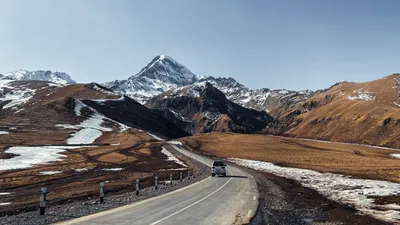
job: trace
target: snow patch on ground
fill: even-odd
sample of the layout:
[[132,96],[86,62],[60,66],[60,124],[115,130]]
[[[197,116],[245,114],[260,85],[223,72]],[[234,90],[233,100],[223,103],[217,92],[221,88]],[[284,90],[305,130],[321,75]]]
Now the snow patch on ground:
[[391,157],[395,158],[399,158],[400,160],[400,154],[390,154]]
[[6,192],[0,192],[0,196],[10,195],[12,193]]
[[8,202],[4,203],[0,203],[0,207],[1,206],[11,205],[11,202]]
[[367,197],[380,196],[395,196],[400,194],[400,184],[383,181],[360,179],[350,178],[352,177],[339,174],[323,173],[311,170],[276,166],[272,163],[250,160],[231,158],[230,161],[249,168],[274,174],[283,177],[295,180],[299,182],[304,186],[315,190],[332,200],[356,207],[360,211],[364,213],[369,214],[377,218],[392,222],[400,222],[400,214],[399,205],[395,204],[388,205],[384,205],[384,210],[375,209],[381,206],[376,204],[375,204],[373,199]]
[[175,163],[180,165],[184,167],[186,167],[188,166],[177,158],[171,153],[163,146],[161,152],[161,153],[165,154],[168,158],[164,161],[174,161]]
[[5,89],[11,89],[5,93],[1,99],[0,97],[0,101],[11,101],[3,107],[4,109],[11,108],[12,108],[19,105],[24,104],[30,100],[35,94],[35,90],[27,88],[20,87],[16,87],[8,86],[7,84],[11,82],[10,80],[2,80],[0,83],[0,90],[1,88],[3,93]]
[[177,141],[168,141],[169,144],[176,145],[183,145],[181,142]]
[[166,140],[155,135],[148,132],[146,133],[155,139],[160,141],[164,141]]
[[130,128],[130,127],[116,121],[110,119],[99,113],[94,109],[86,105],[79,100],[75,100],[75,108],[74,110],[77,116],[81,116],[81,108],[86,107],[92,110],[93,114],[90,118],[77,125],[63,124],[57,124],[56,127],[61,127],[67,129],[79,129],[79,131],[73,134],[72,137],[67,140],[67,144],[92,144],[98,138],[102,136],[103,132],[109,132],[113,130],[111,128],[107,128],[102,126],[103,122],[108,121],[118,124],[120,128],[120,132],[123,132]]
[[359,90],[355,90],[352,95],[347,98],[350,100],[362,100],[369,101],[374,100],[377,98],[372,93],[362,89],[357,89]]
[[52,175],[59,174],[63,173],[63,171],[43,171],[38,174],[40,175]]
[[79,169],[74,169],[76,173],[77,172],[85,172],[89,170],[89,168],[77,168]]
[[3,134],[9,134],[9,132],[7,131],[0,131],[0,135]]
[[33,165],[46,164],[50,162],[61,161],[66,156],[59,153],[63,152],[67,149],[71,149],[82,148],[86,146],[25,146],[21,146],[19,147],[12,147],[6,150],[5,153],[13,154],[17,155],[9,159],[0,159],[0,171],[5,170],[23,169],[32,167]]
[[101,170],[105,171],[121,171],[124,169],[122,168],[106,168]]

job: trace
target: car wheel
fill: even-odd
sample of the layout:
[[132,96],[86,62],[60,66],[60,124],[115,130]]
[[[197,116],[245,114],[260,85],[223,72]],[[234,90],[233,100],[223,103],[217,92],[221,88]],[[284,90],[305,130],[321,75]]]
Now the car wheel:
[[212,177],[216,176],[214,175],[216,174],[212,174]]
[[224,173],[223,176],[226,177],[226,173]]

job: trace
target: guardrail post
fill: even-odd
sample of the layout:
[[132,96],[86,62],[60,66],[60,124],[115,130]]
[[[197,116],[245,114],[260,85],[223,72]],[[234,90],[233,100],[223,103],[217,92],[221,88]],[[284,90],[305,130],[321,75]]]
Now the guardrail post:
[[172,174],[170,174],[170,179],[171,187],[173,185],[172,180]]
[[140,180],[138,179],[136,179],[136,195],[138,196],[139,195],[139,191],[140,187],[139,184]]
[[105,183],[104,182],[100,182],[100,204],[103,204],[104,202],[104,187]]
[[46,200],[47,188],[41,188],[40,203],[40,215],[45,215]]
[[155,188],[157,191],[158,187],[158,176],[155,176]]
[[183,182],[182,176],[182,172],[180,172],[180,182]]

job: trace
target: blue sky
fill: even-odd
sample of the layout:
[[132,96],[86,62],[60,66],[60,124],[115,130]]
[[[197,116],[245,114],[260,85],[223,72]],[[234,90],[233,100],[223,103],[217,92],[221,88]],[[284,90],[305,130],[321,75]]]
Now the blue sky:
[[400,71],[400,1],[392,0],[377,1],[341,0],[275,0],[219,0],[172,0],[168,1],[156,0],[137,1],[131,0],[70,0],[66,1],[40,0],[0,0],[0,74],[24,68],[29,70],[46,69],[68,72],[78,82],[104,82],[116,79],[125,79],[136,73],[158,54],[167,54],[188,67],[193,72],[200,75],[229,76],[252,88],[284,88],[297,90],[326,88],[338,81],[369,81]]

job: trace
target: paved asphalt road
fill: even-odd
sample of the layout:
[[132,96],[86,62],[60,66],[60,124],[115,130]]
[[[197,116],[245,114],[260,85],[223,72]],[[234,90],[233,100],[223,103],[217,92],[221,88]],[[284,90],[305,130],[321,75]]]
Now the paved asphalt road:
[[[255,180],[248,174],[238,168],[231,166],[227,166],[228,170],[227,177],[210,177],[186,187],[163,195],[125,206],[80,218],[58,223],[63,225],[76,224],[93,224],[97,225],[110,224],[147,224],[153,225],[158,224],[171,224],[175,225],[186,224],[205,224],[209,225],[214,224],[237,224],[248,223],[250,218],[254,215],[258,205],[258,192]],[[168,146],[174,148],[184,154],[190,156],[199,161],[207,165],[212,165],[212,159],[193,154],[176,146]]]

